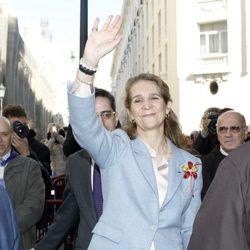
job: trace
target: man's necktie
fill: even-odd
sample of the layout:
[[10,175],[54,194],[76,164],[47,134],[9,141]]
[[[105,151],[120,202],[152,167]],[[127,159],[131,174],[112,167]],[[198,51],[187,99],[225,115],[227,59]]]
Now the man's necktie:
[[94,172],[93,189],[93,194],[95,205],[97,220],[101,216],[102,212],[103,202],[102,192],[101,185],[101,179],[100,170],[99,168],[95,163],[94,168]]

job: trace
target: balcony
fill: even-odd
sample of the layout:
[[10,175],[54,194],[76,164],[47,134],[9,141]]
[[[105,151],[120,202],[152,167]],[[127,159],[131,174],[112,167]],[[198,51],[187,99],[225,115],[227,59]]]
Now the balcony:
[[204,82],[204,80],[217,78],[222,80],[220,81],[224,81],[228,78],[227,77],[230,72],[228,64],[228,55],[226,54],[215,54],[213,55],[209,55],[203,56],[198,58],[196,66],[192,75],[195,77],[195,81],[198,82]]
[[228,60],[228,55],[226,54],[216,54],[212,55],[208,55],[200,57],[197,62],[196,67],[193,74],[210,74],[225,73],[229,73]]
[[204,11],[212,11],[220,9],[227,9],[227,0],[197,0],[197,4],[199,4],[200,8]]

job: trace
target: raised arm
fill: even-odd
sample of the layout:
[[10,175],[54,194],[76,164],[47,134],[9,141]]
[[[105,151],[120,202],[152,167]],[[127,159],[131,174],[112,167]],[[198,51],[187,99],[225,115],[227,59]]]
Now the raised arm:
[[114,19],[113,16],[109,16],[106,21],[102,28],[99,30],[98,26],[99,24],[99,18],[96,18],[93,25],[92,31],[86,43],[82,59],[81,60],[83,70],[78,70],[77,73],[76,79],[73,85],[72,94],[74,94],[81,97],[85,97],[90,95],[93,89],[94,74],[90,74],[97,69],[100,59],[109,53],[118,45],[121,40],[121,36],[119,33],[121,27],[122,21],[121,17],[117,15]]

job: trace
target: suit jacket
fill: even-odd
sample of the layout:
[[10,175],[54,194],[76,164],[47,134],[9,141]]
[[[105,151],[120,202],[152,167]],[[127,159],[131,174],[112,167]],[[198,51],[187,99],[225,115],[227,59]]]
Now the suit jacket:
[[174,156],[169,160],[168,189],[163,205],[159,207],[159,201],[157,185],[151,156],[144,143],[138,138],[134,140],[130,140],[128,136],[124,131],[117,129],[111,133],[106,130],[96,116],[95,111],[95,99],[93,94],[85,99],[69,94],[70,122],[73,129],[74,136],[80,145],[84,148],[86,148],[93,158],[101,168],[103,197],[103,213],[93,231],[93,236],[89,248],[91,250],[102,249],[115,250],[113,249],[126,250],[149,249],[154,240],[156,250],[168,249],[169,250],[186,249],[192,231],[192,227],[195,216],[200,206],[200,194],[202,185],[201,168],[199,165],[197,179],[191,178],[184,179],[181,167],[189,162],[200,162],[200,160],[187,152],[178,148],[170,142],[168,143]]
[[34,246],[36,239],[36,222],[38,222],[42,215],[44,207],[45,195],[45,189],[43,180],[41,176],[41,172],[40,167],[38,163],[32,159],[19,155],[8,163],[4,170],[4,180],[7,191],[13,204],[16,216],[18,228],[19,228],[21,237],[21,249],[27,250]]
[[92,231],[97,221],[95,211],[95,207],[93,199],[91,181],[91,174],[90,157],[86,150],[82,150],[70,156],[67,161],[67,182],[64,193],[64,200],[56,214],[55,218],[55,222],[51,225],[47,234],[35,247],[36,250],[54,250],[58,249],[65,239],[68,233],[79,223],[78,229],[78,233],[75,244],[75,249],[87,250],[87,249],[92,236]]
[[220,164],[214,179],[206,195],[195,220],[193,232],[188,249],[193,250],[246,250],[250,250],[250,191],[249,187],[250,181],[250,142],[247,142],[231,152]]
[[19,250],[20,246],[20,237],[18,227],[17,229],[15,214],[12,204],[7,193],[5,189],[0,184],[0,237],[0,249],[4,249]]

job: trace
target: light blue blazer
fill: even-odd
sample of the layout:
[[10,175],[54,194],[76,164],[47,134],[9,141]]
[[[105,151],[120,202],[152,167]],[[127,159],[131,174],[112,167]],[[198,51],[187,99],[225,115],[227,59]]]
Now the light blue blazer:
[[0,184],[0,249],[3,250],[19,250],[20,248],[20,235],[18,227],[17,228],[16,218],[13,206],[5,188]]
[[189,161],[193,162],[199,162],[201,161],[187,152],[177,148],[172,142],[170,145],[173,156],[169,161],[168,189],[166,195],[163,205],[160,207],[156,180],[150,153],[143,142],[138,138],[134,140],[130,140],[126,133],[120,129],[116,130],[111,133],[106,130],[96,116],[94,94],[86,98],[78,97],[68,93],[69,102],[70,122],[72,126],[74,135],[78,143],[90,153],[101,169],[104,202],[103,213],[93,231],[93,236],[88,249],[93,250],[149,250],[153,241],[156,250],[181,250],[186,249],[192,232],[193,221],[201,203],[200,196],[202,185],[201,166],[199,166],[197,179],[192,178],[184,179],[184,173],[181,166]]

